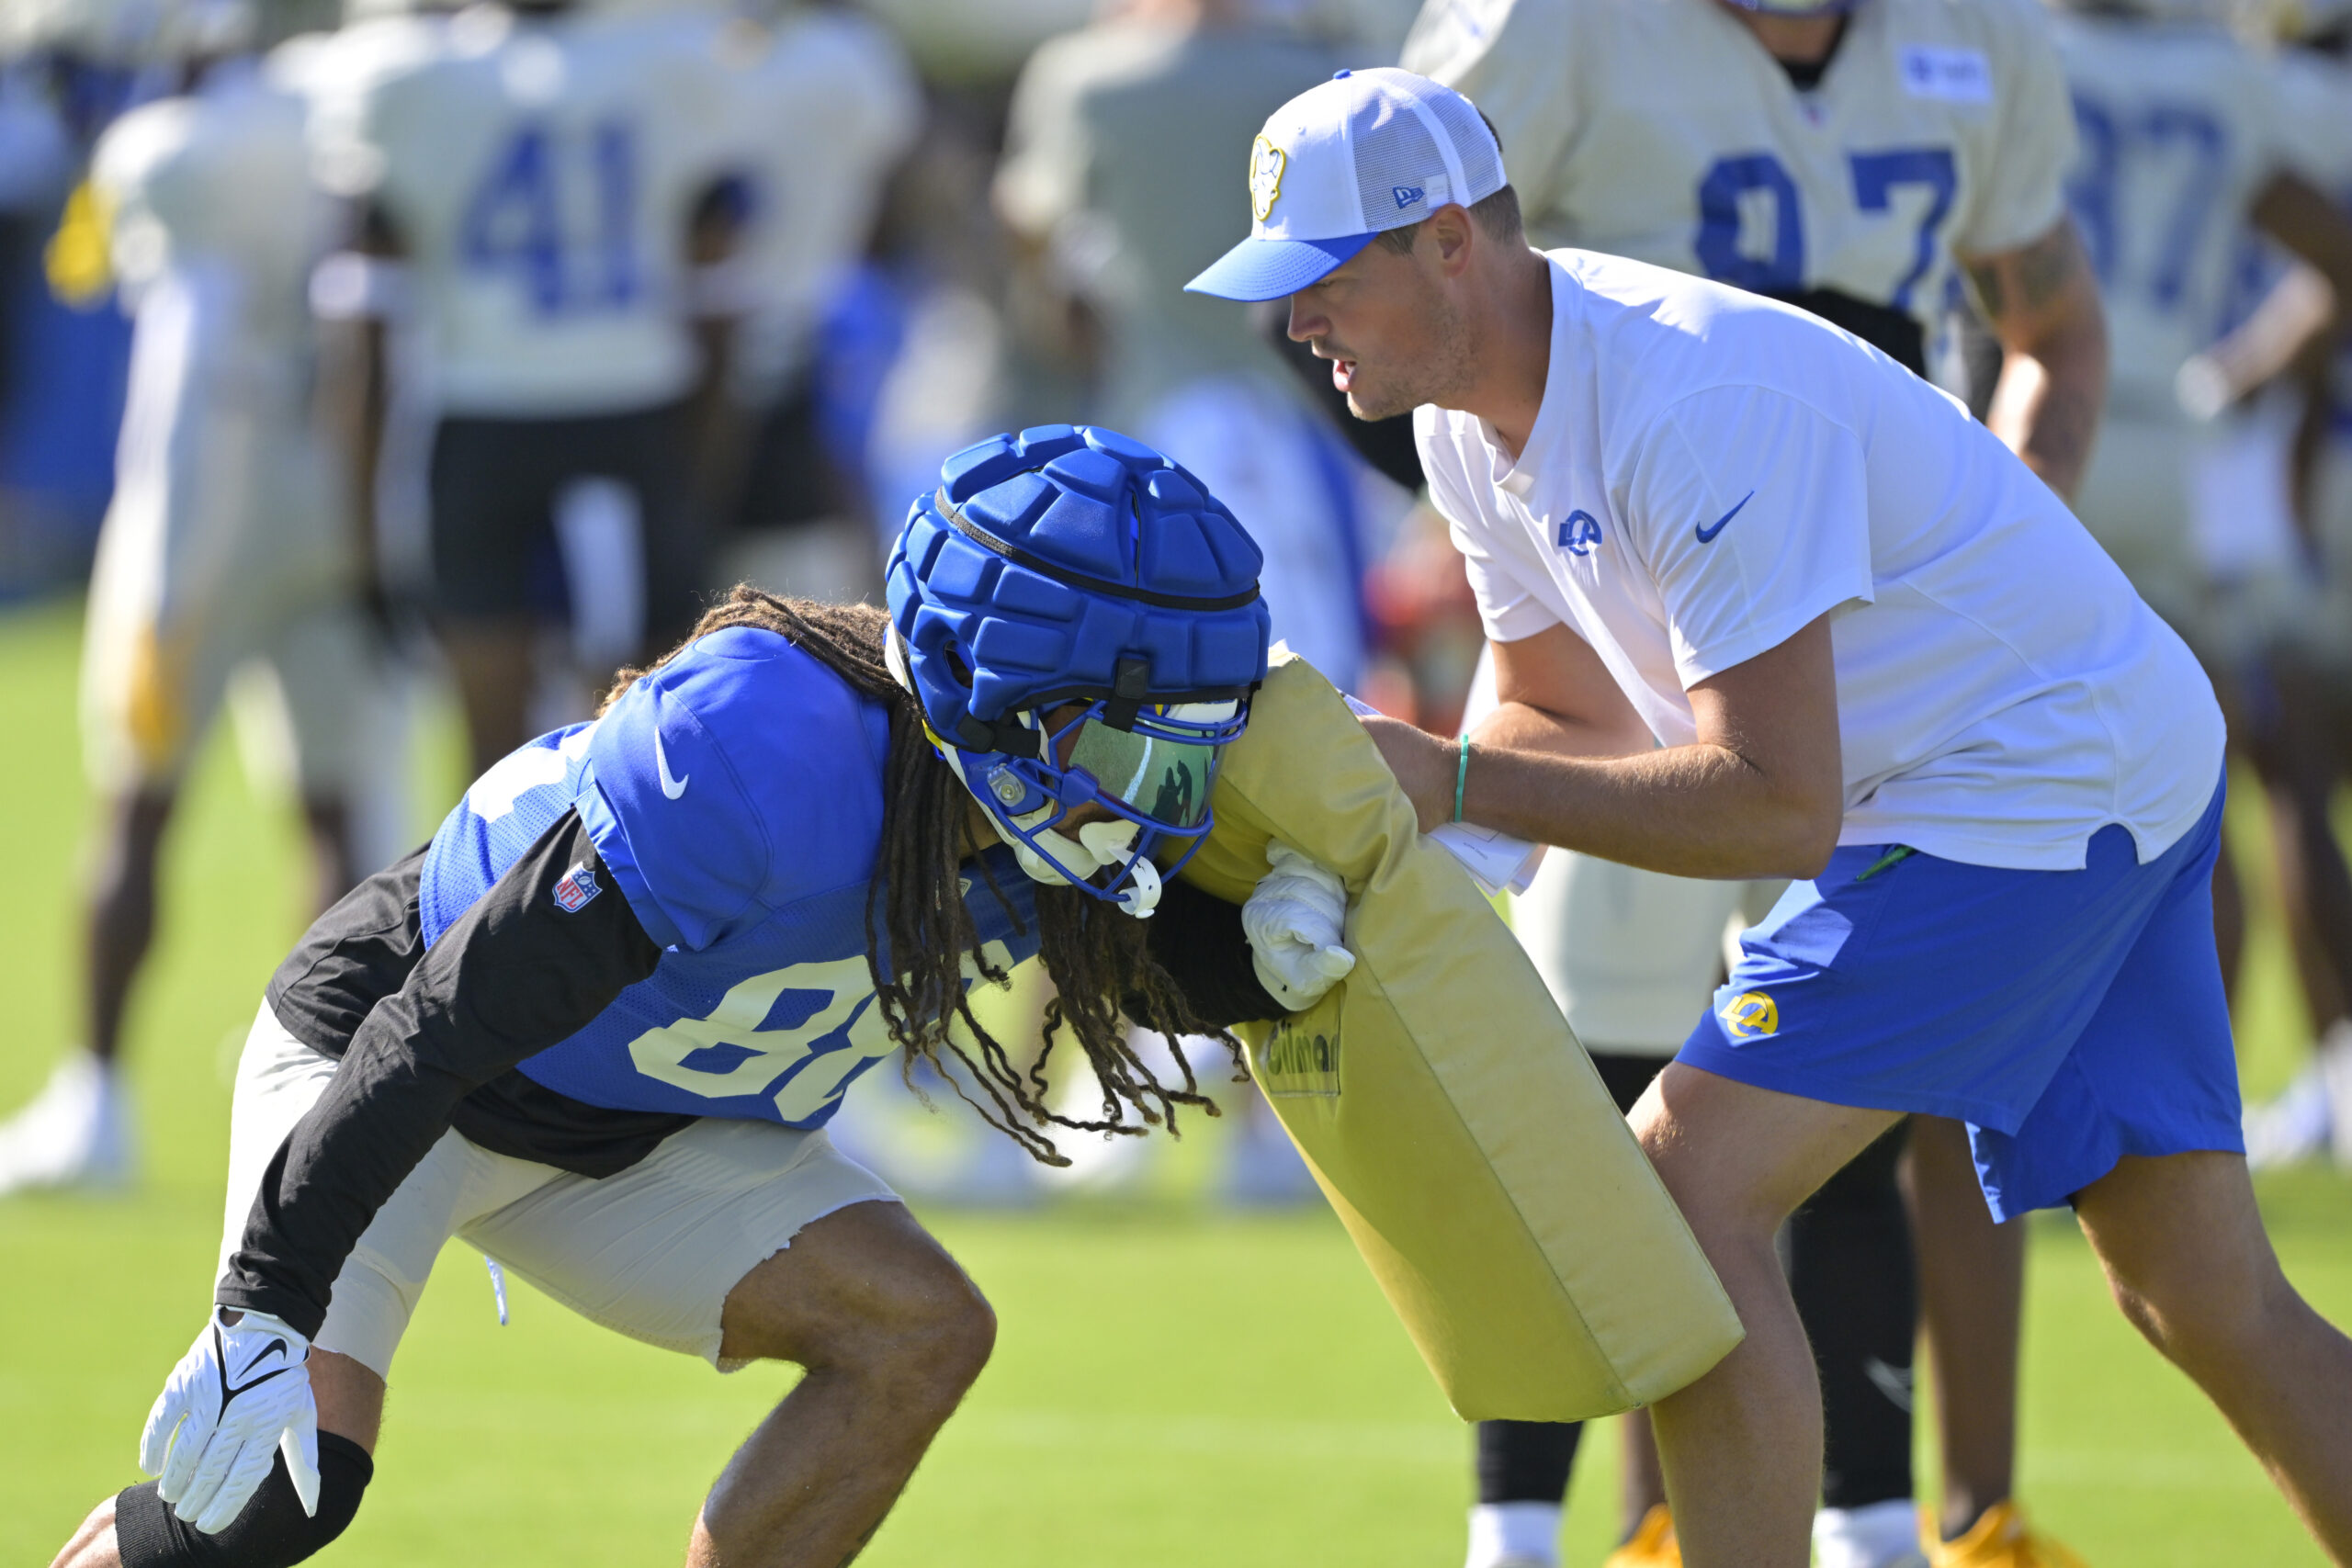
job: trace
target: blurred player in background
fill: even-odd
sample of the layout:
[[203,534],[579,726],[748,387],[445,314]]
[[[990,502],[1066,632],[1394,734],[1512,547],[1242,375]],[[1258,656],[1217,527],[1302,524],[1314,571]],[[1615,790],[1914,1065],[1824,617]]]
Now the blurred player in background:
[[[924,124],[922,90],[897,40],[873,18],[845,4],[789,5],[768,24],[722,23],[740,36],[720,46],[756,53],[745,85],[752,149],[750,228],[732,272],[744,293],[730,396],[747,413],[740,480],[718,484],[722,506],[741,532],[722,574],[820,598],[852,599],[879,589],[876,522],[864,487],[862,452],[847,449],[828,426],[837,366],[828,356],[840,312],[865,314],[863,299],[843,303],[870,245],[892,175]],[[870,333],[879,322],[858,321],[854,329]]]
[[322,234],[322,200],[307,175],[301,100],[269,81],[253,53],[257,15],[246,0],[177,0],[155,15],[153,48],[185,89],[123,115],[96,146],[91,187],[109,218],[111,263],[135,321],[131,390],[120,437],[117,491],[100,540],[86,622],[83,702],[87,762],[106,811],[86,923],[86,1048],[62,1064],[38,1100],[0,1132],[0,1188],[128,1179],[132,1153],[115,1068],[128,997],[154,933],[158,852],[189,762],[241,667],[265,665],[282,702],[313,860],[314,908],[325,908],[355,882],[349,820],[372,672],[364,621],[356,610],[357,544],[310,413],[314,338],[304,290]]
[[[1095,404],[1103,422],[1132,431],[1190,468],[1244,521],[1266,556],[1262,580],[1276,635],[1346,691],[1361,684],[1370,628],[1363,592],[1367,569],[1410,499],[1369,470],[1301,394],[1295,378],[1243,315],[1182,290],[1182,283],[1220,254],[1234,172],[1247,166],[1252,136],[1272,108],[1346,63],[1344,57],[1282,25],[1254,0],[1127,0],[1085,28],[1046,42],[1032,57],[1015,88],[994,200],[1026,264],[1022,281],[1044,297],[1030,318],[1075,322],[1096,378]],[[1270,1110],[1248,1096],[1217,1186],[1227,1201],[1265,1205],[1317,1200],[1313,1180]],[[1082,1174],[1091,1182],[1135,1181],[1156,1147],[1125,1141],[1089,1151],[1106,1159]]]
[[1267,556],[1263,582],[1278,636],[1345,690],[1357,684],[1366,648],[1362,581],[1377,531],[1405,509],[1401,494],[1384,510],[1367,503],[1366,470],[1303,399],[1278,357],[1236,311],[1182,292],[1182,284],[1221,253],[1233,171],[1247,166],[1256,129],[1275,107],[1346,62],[1328,51],[1277,32],[1245,0],[1130,0],[1091,26],[1043,45],[1017,85],[995,193],[997,209],[1060,299],[1082,305],[1099,333],[1102,418],[1162,448],[1200,476],[1250,529]]
[[[2200,565],[2232,639],[2231,657],[2254,659],[2256,760],[2269,793],[2280,897],[2315,1042],[2312,1061],[2278,1100],[2247,1110],[2248,1157],[2257,1167],[2332,1153],[2338,1163],[2352,1163],[2352,992],[2342,966],[2352,925],[2352,896],[2329,812],[2350,758],[2343,739],[2352,693],[2352,429],[2345,412],[2351,389],[2332,288],[2290,254],[2258,232],[2247,235],[2240,268],[2266,301],[2233,335],[2258,350],[2257,369],[2300,346],[2290,373],[2218,419],[2211,437],[2197,445],[2194,521]],[[2290,141],[2296,170],[2352,212],[2352,4],[2331,0],[2314,6],[2290,6],[2277,20],[2286,46],[2274,62],[2278,126]],[[2230,341],[2204,352],[2181,377],[2192,398],[2229,388]],[[2264,342],[2259,326],[2272,316],[2288,337]]]
[[[1430,0],[1407,45],[1403,63],[1465,93],[1498,128],[1535,245],[1576,244],[1695,273],[1805,307],[1925,375],[1927,333],[1956,273],[1966,274],[2010,357],[1987,423],[2062,494],[2079,479],[2098,420],[2107,357],[2098,300],[2063,203],[2062,176],[2073,141],[2064,83],[2041,16],[2020,0],[1954,7],[1933,0]],[[1917,1269],[1897,1175],[1903,1124],[1815,1195],[1789,1226],[1791,1282],[1822,1365],[1828,1450],[1816,1540],[1826,1568],[1876,1568],[1919,1560],[1911,1461],[1913,1348],[1922,1285],[1938,1359],[1945,1475],[1939,1562],[2026,1565],[2050,1557],[2010,1503],[2023,1230],[1990,1224],[1959,1124],[1919,1117],[1908,1124],[1922,1240]],[[1744,897],[1740,885],[1673,878],[1555,852],[1518,909],[1529,949],[1627,1109],[1679,1046],[1716,980],[1724,930]],[[1468,1568],[1552,1563],[1577,1428],[1495,1422],[1483,1425]],[[1634,1417],[1620,1568],[1679,1562],[1654,1461]]]
[[622,661],[670,644],[694,621],[706,569],[695,464],[723,412],[731,302],[704,315],[696,289],[732,254],[742,222],[743,73],[708,49],[708,36],[658,17],[606,17],[555,4],[478,5],[455,16],[422,48],[414,32],[385,33],[383,62],[345,51],[314,122],[322,176],[350,204],[349,247],[321,270],[320,308],[351,322],[338,359],[344,427],[362,509],[373,516],[389,410],[429,424],[424,599],[462,699],[477,769],[526,739],[536,635],[548,604],[567,604],[574,658],[589,682]]
[[[2287,534],[2286,452],[2275,448],[2244,467],[2195,422],[2226,397],[2228,348],[2199,354],[2222,325],[2248,230],[2302,259],[2337,299],[2352,299],[2352,221],[2300,167],[2340,112],[2321,110],[2317,127],[2299,120],[2296,96],[2275,61],[2243,47],[2222,24],[2219,7],[2186,4],[2062,7],[2055,22],[2082,132],[2069,194],[2117,333],[2108,421],[2075,504],[2078,515],[2204,661],[2231,715],[2233,742],[2269,784],[2289,922],[2315,1028],[2340,1017],[2352,988],[2352,886],[2328,814],[2334,770],[2311,771],[2341,719],[2328,713],[2310,661],[2325,621],[2321,605],[2305,600],[2292,545],[2262,546],[2260,520]],[[2244,928],[2236,875],[2226,853],[2216,869],[2217,925],[2225,975],[2234,980]],[[2201,530],[2196,513],[2199,477],[2219,483]]]

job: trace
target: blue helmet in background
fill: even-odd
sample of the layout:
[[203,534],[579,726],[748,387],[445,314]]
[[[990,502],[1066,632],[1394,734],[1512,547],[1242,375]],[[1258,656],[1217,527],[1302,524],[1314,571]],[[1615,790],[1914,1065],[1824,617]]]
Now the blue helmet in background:
[[[995,437],[948,457],[937,491],[915,502],[887,565],[891,668],[916,699],[932,740],[979,801],[1030,876],[1071,885],[1143,917],[1157,904],[1162,872],[1178,868],[1214,822],[1208,802],[1219,750],[1244,728],[1250,694],[1266,675],[1271,618],[1257,587],[1262,555],[1244,529],[1189,473],[1142,444],[1106,430],[1057,424]],[[1061,830],[1068,815],[1093,804],[1108,813],[1069,834]],[[1164,869],[1151,857],[1173,840],[1192,842]]]

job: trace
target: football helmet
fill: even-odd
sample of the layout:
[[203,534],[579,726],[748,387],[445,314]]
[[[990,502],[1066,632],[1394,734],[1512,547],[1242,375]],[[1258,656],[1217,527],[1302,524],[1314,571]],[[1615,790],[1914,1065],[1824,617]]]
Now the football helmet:
[[[916,501],[887,565],[891,671],[916,699],[929,737],[1035,880],[1072,886],[1141,919],[1153,911],[1164,875],[1178,870],[1213,824],[1210,798],[1220,752],[1246,726],[1250,696],[1266,674],[1271,620],[1258,585],[1262,554],[1239,524],[1191,474],[1149,447],[1107,430],[1057,424],[999,436],[948,457],[936,490]],[[1108,813],[1067,832],[1071,815],[1091,805]]]

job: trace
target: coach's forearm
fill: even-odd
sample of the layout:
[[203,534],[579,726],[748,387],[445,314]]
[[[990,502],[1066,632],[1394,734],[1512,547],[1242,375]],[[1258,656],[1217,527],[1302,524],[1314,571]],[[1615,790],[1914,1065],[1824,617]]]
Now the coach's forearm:
[[[1700,878],[1812,877],[1821,872],[1836,844],[1841,818],[1834,802],[1825,806],[1784,786],[1728,748],[1703,743],[1657,750],[1634,757],[1588,758],[1488,747],[1474,739],[1464,790],[1464,820],[1651,871]],[[1440,820],[1451,815],[1451,791]]]
[[1813,876],[1834,851],[1842,816],[1838,798],[1780,779],[1728,746],[1706,743],[1627,754],[1629,739],[1564,727],[1513,704],[1478,727],[1465,771],[1457,744],[1391,719],[1364,720],[1426,829],[1453,819],[1456,782],[1463,784],[1463,819],[1520,837],[1676,875],[1722,879]]

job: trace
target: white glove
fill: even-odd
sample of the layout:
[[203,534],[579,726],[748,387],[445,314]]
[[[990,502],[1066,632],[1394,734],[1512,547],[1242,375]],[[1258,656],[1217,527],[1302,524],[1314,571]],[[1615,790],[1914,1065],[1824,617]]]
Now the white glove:
[[1341,944],[1346,907],[1346,890],[1340,877],[1277,840],[1268,843],[1269,874],[1261,879],[1241,910],[1242,924],[1252,951],[1254,970],[1261,985],[1287,1009],[1295,1012],[1311,1007],[1354,967],[1356,957]]
[[272,1453],[281,1451],[306,1515],[315,1517],[319,1489],[316,1408],[307,1371],[308,1340],[285,1323],[267,1314],[246,1311],[234,1325],[226,1321],[230,1309],[216,1308],[211,1320],[173,1372],[147,1419],[140,1445],[141,1471],[159,1477],[158,1496],[198,1530],[215,1535],[233,1521],[268,1473]]

